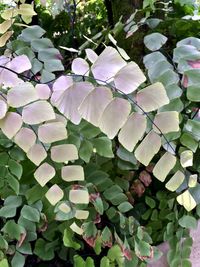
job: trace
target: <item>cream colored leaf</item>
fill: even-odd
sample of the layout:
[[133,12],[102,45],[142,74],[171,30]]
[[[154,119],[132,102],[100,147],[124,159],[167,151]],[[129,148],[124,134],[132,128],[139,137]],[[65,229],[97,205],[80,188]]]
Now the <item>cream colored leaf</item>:
[[21,128],[17,134],[16,134],[14,138],[14,142],[22,149],[27,153],[31,147],[35,144],[36,140],[36,134],[31,129],[27,128]]
[[78,165],[73,165],[69,166],[66,166],[62,167],[61,174],[61,176],[63,180],[68,182],[75,181],[84,181],[84,174],[83,167]]
[[6,9],[1,13],[1,17],[5,20],[9,20],[13,17],[17,15],[17,12],[15,8],[9,8],[11,9]]
[[198,175],[196,174],[192,175],[189,176],[188,186],[191,188],[195,187],[197,184]]
[[63,162],[70,161],[78,159],[78,151],[75,145],[71,144],[63,144],[61,145],[53,146],[51,149],[51,159],[56,162]]
[[24,106],[28,104],[37,100],[38,100],[38,96],[36,91],[34,87],[31,83],[27,82],[24,82],[8,90],[7,97],[7,101],[9,105],[9,106],[17,108]]
[[10,139],[12,139],[15,135],[20,129],[22,126],[22,117],[18,114],[14,112],[8,112],[4,118],[0,120],[0,127],[3,133]]
[[180,155],[180,162],[182,166],[182,167],[186,168],[185,167],[193,166],[193,152],[190,150],[187,150],[183,151]]
[[69,213],[71,210],[71,208],[69,207],[70,206],[65,203],[61,203],[58,207],[59,210],[65,213]]
[[47,156],[46,150],[44,148],[41,144],[34,144],[30,149],[27,154],[27,156],[34,164],[38,166]]
[[143,164],[143,165],[148,166],[153,157],[157,154],[161,146],[161,140],[160,136],[155,133],[156,132],[151,131],[144,139],[139,145],[135,151],[135,156],[137,160]]
[[89,202],[89,195],[87,190],[78,189],[74,190],[72,190],[74,189],[70,190],[69,195],[69,199],[72,203],[79,204],[88,204]]
[[38,14],[34,11],[33,6],[34,5],[28,4],[21,4],[19,7],[18,11],[17,9],[18,14],[22,15],[23,16],[33,16]]
[[131,110],[131,106],[129,102],[127,100],[120,98],[116,97],[107,105],[100,119],[99,127],[103,133],[107,134],[107,136],[111,139],[113,139],[117,134],[121,127],[124,125]]
[[185,209],[189,212],[190,211],[196,207],[196,203],[194,199],[188,190],[185,191],[185,192],[178,196],[177,197],[177,202],[181,205],[183,205]]
[[6,20],[0,24],[0,34],[4,34],[11,26],[14,21],[15,20]]
[[83,233],[83,229],[78,226],[74,221],[70,226],[71,230],[76,233],[80,235],[84,234]]
[[145,133],[147,122],[146,123],[146,118],[144,115],[136,113],[132,113],[128,118],[126,122],[122,128],[121,129],[118,136],[119,141],[128,151],[132,152],[135,146]]
[[44,100],[46,100],[50,97],[51,91],[48,85],[46,84],[37,84],[35,88],[39,99]]
[[79,112],[82,117],[83,118],[92,124],[97,127],[99,126],[99,122],[105,108],[113,98],[111,90],[106,87],[101,86],[103,87],[98,87],[91,91],[85,98],[78,109]]
[[165,185],[167,189],[173,192],[179,188],[179,187],[183,182],[185,178],[185,176],[181,171],[177,171],[166,184],[167,185]]
[[60,122],[53,122],[49,123],[46,123],[42,125],[39,126],[38,131],[38,137],[41,142],[46,143],[52,143],[58,141],[63,140],[67,138],[67,132],[66,128],[64,124]]
[[44,163],[35,171],[34,176],[37,181],[42,187],[54,177],[56,173],[54,168],[49,164],[48,163]]
[[0,119],[3,119],[5,116],[8,109],[7,103],[3,100],[0,99]]
[[55,117],[56,115],[55,119],[48,121],[49,123],[54,122],[60,122],[64,124],[66,128],[67,124],[67,119],[62,115],[55,113]]
[[155,132],[159,133],[161,132],[157,129],[159,128],[163,134],[165,134],[171,132],[175,132],[179,131],[179,113],[176,111],[165,111],[167,112],[162,112],[155,115],[153,128]]
[[0,38],[0,47],[3,47],[10,38],[12,36],[13,32],[14,31],[8,31],[4,33]]
[[176,157],[170,153],[168,152],[166,152],[159,160],[156,164],[153,169],[153,174],[156,178],[162,182],[164,182],[164,181],[169,173],[174,167],[176,163]]
[[129,62],[127,65],[120,69],[114,77],[114,83],[117,89],[118,89],[124,93],[127,94],[129,94],[136,90],[144,81],[145,83],[146,78],[141,70],[138,65],[134,62]]
[[87,219],[89,215],[89,211],[85,210],[76,210],[75,214],[75,218],[80,220],[83,219]]
[[137,103],[145,112],[150,112],[156,110],[161,107],[169,103],[169,99],[166,93],[166,91],[163,85],[159,82],[157,82],[143,89],[138,92],[136,97]]
[[55,115],[54,111],[52,107],[48,102],[44,100],[40,100],[30,104],[24,107],[22,111],[22,117],[24,122],[31,125],[37,124],[50,120],[55,119]]
[[64,194],[62,189],[56,184],[54,184],[47,192],[45,195],[48,200],[51,204],[51,205],[55,206],[54,205],[57,203],[63,198]]

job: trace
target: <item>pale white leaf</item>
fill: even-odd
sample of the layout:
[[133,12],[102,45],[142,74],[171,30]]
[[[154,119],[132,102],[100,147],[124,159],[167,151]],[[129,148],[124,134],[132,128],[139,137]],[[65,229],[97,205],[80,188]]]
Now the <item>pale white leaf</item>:
[[84,174],[83,167],[78,165],[72,165],[70,166],[66,166],[62,167],[61,172],[61,176],[63,180],[68,182],[75,181],[83,181],[84,179]]
[[182,167],[187,168],[185,167],[193,166],[193,152],[190,150],[187,150],[183,151],[180,155],[180,162],[182,166]]
[[198,180],[197,182],[198,176],[197,174],[193,174],[195,175],[190,175],[189,177],[188,186],[191,188],[196,187]]
[[182,172],[178,170],[165,185],[167,189],[173,192],[178,189],[183,182],[185,178],[185,176]]
[[88,75],[89,71],[89,65],[86,60],[85,60],[81,58],[75,58],[72,63],[72,72],[78,75]]
[[6,116],[2,119],[0,121],[0,127],[3,133],[10,139],[12,139],[20,129],[22,126],[22,117],[18,114],[14,112],[7,112]]
[[0,99],[0,119],[3,119],[5,116],[8,109],[8,108],[7,104],[4,100]]
[[61,76],[54,82],[53,87],[53,91],[65,90],[71,86],[73,85],[73,81],[72,77],[68,76]]
[[51,159],[56,162],[63,162],[70,161],[78,159],[78,151],[75,145],[71,144],[63,144],[61,145],[53,146],[51,149]]
[[10,63],[9,68],[14,71],[18,73],[22,73],[26,71],[31,69],[32,67],[31,63],[29,59],[26,55],[19,55],[12,59],[12,61]]
[[47,192],[45,195],[48,200],[51,204],[51,205],[55,206],[54,205],[57,203],[63,198],[64,194],[62,189],[56,184],[54,184]]
[[156,114],[156,115],[154,119],[154,123],[153,128],[155,132],[160,133],[162,132],[164,134],[171,132],[175,132],[179,131],[179,113],[176,111],[165,111],[167,112],[163,112]]
[[39,99],[44,100],[46,100],[50,97],[51,91],[48,85],[46,84],[37,84],[35,88]]
[[21,128],[17,134],[16,134],[14,138],[14,142],[22,149],[27,153],[31,147],[35,144],[36,140],[36,133],[35,135],[34,131],[29,128]]
[[194,199],[190,193],[189,190],[186,190],[185,192],[178,196],[177,195],[177,200],[179,204],[184,206],[184,207],[188,212],[195,208],[196,207],[196,203]]
[[39,126],[38,131],[38,137],[41,142],[46,143],[52,143],[58,141],[63,140],[67,138],[67,131],[65,125],[61,122],[52,122],[50,123],[46,123],[42,125]]
[[87,219],[89,215],[89,211],[85,210],[76,210],[75,214],[75,218],[80,220],[85,219]]
[[47,163],[44,163],[35,171],[34,176],[37,181],[42,187],[55,176],[56,173],[54,168],[51,165]]
[[70,190],[69,195],[69,199],[72,203],[79,204],[88,204],[89,202],[89,195],[87,190],[80,189],[72,190],[74,189]]
[[98,59],[98,55],[91,49],[89,49],[89,48],[85,50],[88,60],[92,63],[93,63]]
[[27,157],[36,165],[38,166],[47,156],[46,150],[44,148],[41,144],[34,144],[29,150],[27,153]]
[[77,234],[82,235],[83,233],[83,229],[78,226],[74,221],[70,226],[70,229]]
[[71,211],[71,207],[70,209],[69,205],[67,205],[67,204],[63,202],[64,203],[61,203],[58,207],[59,210],[65,213],[69,213]]

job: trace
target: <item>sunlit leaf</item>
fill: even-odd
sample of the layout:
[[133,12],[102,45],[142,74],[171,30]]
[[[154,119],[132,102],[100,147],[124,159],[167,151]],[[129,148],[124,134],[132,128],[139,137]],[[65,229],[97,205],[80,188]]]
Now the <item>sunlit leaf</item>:
[[131,106],[129,102],[125,99],[119,98],[116,97],[107,105],[100,119],[100,125],[99,127],[103,133],[107,134],[107,136],[111,139],[113,139],[117,134],[121,127],[124,125],[131,110]]
[[79,220],[83,219],[87,219],[89,215],[89,211],[85,210],[76,210],[75,214],[75,218],[79,219]]
[[167,185],[165,185],[168,190],[173,191],[177,190],[184,180],[185,179],[185,175],[180,171],[177,171],[166,184]]
[[180,155],[180,162],[182,166],[182,167],[186,168],[185,167],[193,166],[193,152],[190,150],[187,150],[183,151]]
[[24,106],[34,101],[38,100],[38,96],[36,91],[34,87],[31,83],[27,82],[23,83],[22,83],[10,89],[7,94],[7,100],[8,104],[12,107],[16,107],[16,108]]
[[38,137],[41,142],[46,143],[52,143],[58,141],[63,140],[67,138],[67,131],[65,125],[61,122],[52,122],[50,123],[46,123],[42,125],[39,126],[38,131]]
[[81,120],[81,117],[78,111],[78,108],[84,99],[90,91],[94,89],[92,84],[88,82],[77,82],[77,83],[68,88],[64,90],[58,90],[54,91],[51,97],[51,103],[63,114],[70,120],[75,124],[79,124]]
[[164,182],[165,179],[169,173],[174,167],[176,163],[176,158],[175,156],[168,152],[166,152],[159,160],[156,164],[153,169],[153,173],[156,178],[161,181]]
[[143,165],[148,166],[155,154],[157,154],[161,146],[161,140],[160,136],[155,133],[156,132],[151,131],[144,139],[139,145],[135,151],[135,156],[139,162],[141,162]]
[[21,128],[17,134],[16,134],[14,138],[14,142],[22,149],[26,152],[28,152],[31,147],[35,144],[36,140],[36,135],[33,130],[32,130],[29,128]]
[[3,119],[5,116],[8,109],[8,107],[5,101],[0,99],[0,119]]
[[111,103],[112,98],[113,98],[111,90],[106,87],[97,87],[88,94],[83,101],[80,106],[78,110],[82,117],[83,118],[97,127],[99,126],[99,122],[105,108],[110,101]]
[[0,120],[0,127],[3,133],[10,139],[12,139],[15,135],[20,129],[22,125],[22,117],[18,114],[14,112],[8,112],[4,118]]
[[69,195],[69,199],[72,203],[79,204],[88,204],[89,202],[89,195],[87,190],[83,190],[79,189],[73,190],[74,189],[70,190]]
[[62,189],[56,184],[54,184],[47,192],[45,195],[48,200],[51,204],[51,205],[55,206],[54,205],[57,203],[63,198],[64,194]]
[[22,4],[19,6],[18,13],[19,14],[25,16],[33,16],[38,14],[34,11],[33,6],[34,5],[28,4]]
[[63,162],[70,161],[78,159],[78,151],[75,145],[71,144],[63,144],[61,145],[53,146],[51,149],[51,159],[56,162]]
[[9,20],[13,17],[17,15],[16,9],[14,8],[8,8],[10,9],[6,8],[8,9],[2,10],[1,17],[5,20]]
[[126,122],[122,128],[121,129],[118,136],[119,141],[128,151],[132,152],[135,146],[140,139],[141,139],[145,132],[146,128],[146,118],[144,115],[137,113],[132,113],[128,118]]
[[155,132],[159,133],[163,133],[165,134],[171,132],[175,132],[179,131],[179,113],[176,111],[165,111],[167,112],[163,112],[156,114],[156,115],[154,119],[154,123],[153,128]]
[[126,63],[122,58],[120,55],[117,50],[111,47],[106,47],[103,52],[102,52],[94,63],[91,68],[91,70],[95,79],[98,79],[102,81],[107,81],[114,77],[119,70],[126,65]]
[[159,82],[157,82],[143,89],[138,92],[136,97],[137,101],[137,104],[146,112],[147,112],[153,111],[163,106],[164,105],[169,104],[169,99],[166,93],[166,91],[163,85]]
[[11,26],[14,21],[15,20],[6,20],[0,24],[0,34],[4,34]]
[[114,81],[116,88],[126,94],[129,94],[136,90],[146,79],[146,78],[141,70],[137,64],[133,62],[131,62],[127,64],[127,65],[120,69],[114,77]]
[[12,35],[13,33],[13,31],[8,31],[4,33],[0,38],[0,47],[3,47]]
[[27,154],[27,156],[34,164],[38,166],[47,156],[46,150],[44,148],[41,144],[34,144],[29,150]]
[[47,101],[43,100],[39,101],[37,101],[28,105],[23,108],[22,113],[22,118],[25,123],[33,125],[36,124],[42,123],[42,122],[50,120],[55,119],[55,115],[54,111],[52,107]]
[[89,65],[86,60],[85,60],[81,58],[75,58],[72,62],[72,64],[71,69],[72,67],[72,72],[78,75],[88,75],[89,71]]
[[184,207],[188,212],[195,208],[196,204],[196,203],[194,199],[188,190],[185,191],[185,192],[178,196],[177,195],[177,200],[179,204],[184,206]]
[[55,170],[51,165],[47,163],[44,163],[35,171],[34,176],[37,181],[42,187],[55,176]]
[[83,167],[78,165],[72,165],[70,166],[66,166],[62,167],[61,174],[61,176],[63,180],[68,182],[75,181],[83,181],[84,179],[84,174]]
[[74,221],[70,226],[71,230],[76,233],[80,235],[84,234],[83,233],[83,229],[78,226]]
[[191,188],[195,187],[197,184],[198,175],[196,174],[192,174],[194,175],[190,175],[189,178],[188,182],[188,186]]
[[58,207],[59,210],[65,213],[69,213],[71,210],[70,206],[65,203],[61,203]]

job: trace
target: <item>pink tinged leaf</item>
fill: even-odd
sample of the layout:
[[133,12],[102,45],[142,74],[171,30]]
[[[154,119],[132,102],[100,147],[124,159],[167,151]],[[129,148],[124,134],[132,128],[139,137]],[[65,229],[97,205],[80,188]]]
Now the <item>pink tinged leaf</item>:
[[0,127],[3,133],[10,139],[12,139],[20,129],[22,126],[22,117],[18,114],[14,112],[8,112],[5,117],[1,120],[0,121]]
[[51,149],[51,159],[56,162],[60,162],[59,163],[68,161],[77,160],[78,158],[78,151],[75,145],[71,144],[63,144],[61,145],[53,146]]
[[36,140],[36,134],[31,129],[27,128],[21,128],[17,134],[16,134],[14,138],[14,142],[22,149],[27,153],[31,147],[35,144]]
[[30,149],[27,154],[27,156],[34,164],[38,166],[47,156],[46,150],[44,148],[41,144],[34,144]]
[[79,189],[75,190],[70,190],[69,195],[69,199],[72,203],[79,204],[89,204],[89,195],[87,190],[84,190]]
[[62,167],[61,174],[61,176],[63,180],[68,182],[75,181],[84,181],[84,174],[83,167],[78,165],[74,165],[70,166],[66,166]]
[[89,211],[85,210],[76,210],[75,214],[75,218],[80,220],[83,219],[87,219],[89,215]]
[[46,123],[40,126],[39,125],[38,132],[38,137],[41,142],[46,143],[52,143],[58,141],[63,140],[67,138],[67,132],[66,128],[64,124],[60,122],[54,122],[50,123]]
[[31,69],[32,67],[31,63],[29,59],[26,55],[22,55],[18,56],[14,58],[13,59],[10,63],[10,69],[18,73],[22,73],[26,71]]
[[196,69],[200,68],[200,60],[197,60],[193,61],[189,60],[187,61],[190,66],[195,69]]
[[23,108],[22,113],[22,118],[25,123],[32,125],[38,124],[49,120],[55,119],[55,114],[53,108],[48,102],[44,100],[40,100],[40,101],[35,102],[28,105]]
[[7,96],[7,100],[8,104],[12,107],[18,108],[26,105],[34,101],[38,100],[38,96],[36,91],[34,87],[31,83],[27,82],[24,82],[8,90]]
[[78,108],[84,99],[94,88],[92,84],[88,82],[78,82],[66,90],[64,91],[57,91],[53,92],[51,99],[51,103],[64,115],[75,124],[77,125],[81,122],[81,117],[78,111]]
[[66,127],[67,125],[67,119],[62,115],[55,113],[55,117],[56,115],[55,119],[48,121],[49,123],[52,122],[60,122],[64,124]]
[[82,235],[83,233],[83,229],[78,226],[74,221],[70,226],[70,229],[77,234]]
[[145,112],[149,112],[154,111],[170,102],[165,89],[163,85],[159,82],[157,82],[143,89],[138,92],[136,97],[137,103]]
[[106,47],[104,51],[102,52],[94,63],[91,68],[91,70],[95,79],[98,79],[102,81],[108,81],[116,75],[119,70],[125,66],[126,66],[126,62],[124,61],[120,55],[117,50],[111,47]]
[[59,202],[64,196],[63,190],[56,184],[54,184],[47,192],[45,195],[48,200],[53,206]]
[[35,171],[34,176],[37,181],[42,187],[54,177],[56,173],[54,168],[49,164],[48,163],[44,163]]
[[176,157],[170,153],[168,152],[166,152],[159,160],[156,164],[153,169],[153,174],[156,178],[162,182],[164,182],[166,178],[169,173],[174,167],[176,163]]
[[51,92],[51,91],[48,85],[46,84],[37,84],[35,88],[39,99],[44,100],[45,100],[49,99]]
[[87,49],[85,50],[88,60],[92,63],[93,63],[98,59],[98,55],[91,49]]
[[139,162],[141,162],[143,165],[148,166],[153,157],[157,154],[161,146],[161,139],[159,135],[152,131],[151,131],[144,139],[139,145],[135,151],[135,156]]
[[158,133],[162,133],[161,132],[165,134],[171,132],[175,132],[179,131],[179,113],[176,111],[168,111],[166,112],[162,112],[155,115],[154,121],[153,130]]
[[1,71],[1,66],[0,68],[0,83],[4,84],[4,86],[8,87],[12,87],[17,85],[19,84],[24,82],[20,79],[18,77],[15,73],[13,73],[10,71],[5,69]]
[[65,76],[61,76],[54,82],[53,87],[53,91],[65,90],[73,85],[73,81],[72,77]]
[[85,60],[81,58],[77,58],[73,60],[72,65],[72,72],[78,75],[88,75],[89,73],[89,65],[86,60]]
[[188,85],[188,76],[184,75],[183,75],[182,82],[182,84],[186,89]]
[[120,131],[118,137],[119,141],[128,151],[132,152],[135,146],[138,142],[143,136],[145,132],[147,124],[146,119],[146,118],[144,115],[136,113],[132,113],[128,118],[126,122]]
[[80,106],[78,110],[82,117],[83,118],[92,124],[97,127],[99,126],[99,122],[105,108],[111,101],[113,97],[112,94],[111,90],[106,87],[97,87],[88,94],[83,101]]
[[125,99],[119,98],[116,97],[107,105],[101,117],[100,121],[99,126],[102,132],[106,134],[111,139],[113,139],[117,134],[121,127],[124,125],[131,110],[131,106],[129,102]]
[[131,62],[129,63],[121,69],[119,71],[115,76],[114,79],[114,83],[117,89],[118,89],[124,93],[127,94],[129,94],[136,90],[144,81],[145,83],[146,78],[141,70],[137,64],[133,62]]
[[3,119],[5,116],[8,109],[8,107],[5,101],[0,99],[0,119]]

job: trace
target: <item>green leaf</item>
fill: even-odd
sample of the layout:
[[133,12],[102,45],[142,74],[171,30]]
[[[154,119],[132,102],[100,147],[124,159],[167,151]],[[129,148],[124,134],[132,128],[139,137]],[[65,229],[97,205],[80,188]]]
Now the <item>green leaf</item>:
[[193,86],[188,86],[186,91],[187,93],[187,98],[191,101],[196,102],[200,102],[200,91],[198,85],[191,85]]
[[151,33],[153,34],[146,35],[144,39],[144,43],[147,48],[152,51],[155,51],[159,49],[166,43],[167,39],[168,38],[163,35],[159,33]]
[[18,196],[19,193],[19,182],[14,176],[9,173],[6,175],[7,184],[8,183],[9,185]]
[[94,261],[91,257],[87,257],[86,259],[85,266],[88,267],[95,267]]
[[0,154],[0,165],[3,166],[7,165],[8,163],[9,157],[8,153],[4,152],[3,152],[1,153]]
[[14,267],[23,267],[25,263],[25,256],[24,256],[18,252],[16,252],[11,262],[11,266]]
[[124,262],[124,258],[122,254],[122,252],[119,246],[117,245],[115,245],[111,247],[108,252],[107,256],[110,260],[112,262],[118,261],[117,262],[119,266],[124,266],[122,265]]
[[52,260],[54,257],[54,248],[52,247],[49,248],[47,245],[49,244],[47,243],[42,239],[40,238],[36,241],[35,245],[34,254],[35,254],[40,258],[45,261]]
[[132,163],[134,165],[138,164],[137,163],[137,161],[133,153],[130,152],[121,146],[120,146],[117,151],[117,156],[124,161],[126,161]]
[[6,240],[5,240],[1,234],[0,235],[0,248],[1,250],[5,250],[5,252],[8,248],[8,244]]
[[182,265],[182,267],[192,267],[192,265],[191,261],[187,259],[183,259],[181,263]]
[[82,133],[84,137],[90,139],[96,137],[97,135],[101,133],[100,129],[87,122],[87,124],[86,124],[80,129],[81,135]]
[[180,226],[190,229],[196,229],[197,227],[197,220],[193,217],[189,215],[185,215],[178,220],[180,221],[178,221]]
[[63,240],[64,246],[71,248],[75,248],[73,249],[77,250],[81,248],[81,245],[73,240],[74,235],[73,231],[72,231],[68,228],[67,227],[64,231]]
[[101,259],[100,266],[101,267],[110,267],[110,260],[105,256]]
[[26,42],[31,42],[33,40],[38,39],[44,35],[45,32],[46,31],[39,26],[35,25],[30,27],[29,27],[23,30],[20,36],[20,40],[22,40]]
[[31,244],[28,242],[23,242],[21,246],[20,247],[16,246],[16,250],[21,253],[24,254],[28,255],[32,255],[32,253]]
[[193,137],[190,133],[183,133],[180,139],[181,144],[188,148],[194,152],[196,152],[196,150],[198,147],[198,143]]
[[85,260],[84,262],[83,258],[77,255],[76,254],[73,258],[74,267],[86,267]]
[[80,158],[86,162],[87,163],[89,163],[91,157],[93,152],[93,146],[91,142],[86,140],[83,140],[81,143],[81,145],[79,150],[79,154]]
[[123,213],[125,213],[131,210],[133,207],[129,202],[126,201],[122,203],[118,206],[119,211]]
[[198,121],[191,120],[189,119],[185,125],[183,130],[186,132],[191,134],[194,138],[195,139],[198,141],[200,140],[200,122]]
[[145,200],[146,204],[151,208],[153,208],[151,209],[155,208],[156,204],[155,200],[147,196],[146,195]]
[[101,156],[110,158],[114,157],[114,155],[112,151],[112,144],[111,140],[106,137],[98,137],[100,138],[93,139],[93,143],[94,147],[96,150],[97,154],[99,154]]
[[37,184],[27,191],[25,195],[28,201],[28,202],[30,205],[43,198],[43,197],[47,191],[48,188],[45,186],[46,187],[42,187],[38,184]]
[[10,159],[8,163],[9,169],[13,175],[14,174],[19,180],[21,178],[23,171],[23,169],[21,165],[17,162],[11,159]]
[[31,207],[27,205],[24,205],[24,206],[21,211],[21,214],[24,218],[33,222],[39,222],[40,220],[40,214],[36,208]]
[[7,259],[4,259],[0,261],[0,267],[9,267],[9,265]]
[[135,251],[136,255],[146,256],[149,257],[151,253],[151,246],[146,242],[142,240],[138,240],[140,241],[138,242],[135,241]]
[[123,192],[121,188],[117,185],[114,185],[112,186],[106,190],[105,190],[103,194],[106,199],[110,201],[114,205],[119,205],[123,202],[127,201],[127,197]]
[[4,202],[4,206],[14,207],[18,207],[22,205],[22,197],[20,196],[10,196],[6,198]]
[[2,230],[4,233],[8,234],[8,236],[12,239],[14,239],[19,240],[20,238],[21,233],[24,233],[25,231],[25,229],[21,226],[15,223],[14,220],[10,220],[8,221],[7,221]]
[[16,214],[16,207],[5,206],[1,208],[0,211],[0,217],[11,218],[15,216]]

